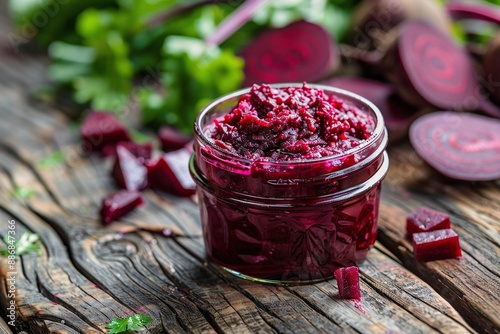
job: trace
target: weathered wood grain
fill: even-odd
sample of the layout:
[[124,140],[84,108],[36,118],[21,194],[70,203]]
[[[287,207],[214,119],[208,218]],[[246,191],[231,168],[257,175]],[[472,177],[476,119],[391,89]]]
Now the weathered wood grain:
[[[500,307],[500,269],[499,265],[500,251],[500,187],[496,182],[473,183],[460,183],[448,180],[438,174],[418,158],[408,144],[391,148],[392,165],[383,195],[380,217],[380,227],[379,240],[409,268],[436,290],[456,308],[469,323],[482,332],[495,333],[500,331],[500,318],[498,314]],[[421,205],[425,205],[450,214],[452,226],[459,236],[463,254],[462,259],[435,261],[426,263],[414,261],[412,244],[405,234],[404,224],[406,215]]]
[[0,334],[12,334],[12,332],[7,324],[4,320],[5,319],[0,318]]
[[[9,124],[19,124],[31,119],[21,131],[14,131],[12,126],[0,126],[4,137],[0,151],[2,175],[0,181],[5,187],[1,203],[18,202],[2,209],[8,210],[27,228],[40,234],[45,245],[46,259],[35,263],[28,261],[23,266],[33,293],[38,290],[39,300],[31,300],[30,305],[43,315],[54,302],[58,304],[51,316],[42,320],[43,326],[55,326],[55,319],[65,318],[65,326],[75,329],[81,326],[89,331],[102,331],[106,322],[113,318],[140,309],[157,319],[151,331],[196,332],[264,332],[297,333],[395,331],[431,332],[440,331],[447,326],[457,332],[471,332],[470,328],[448,303],[389,256],[379,252],[371,267],[366,263],[367,274],[362,283],[365,296],[359,305],[336,299],[335,282],[323,282],[315,285],[283,288],[255,284],[227,276],[205,263],[203,244],[201,240],[197,209],[192,201],[146,191],[147,206],[154,206],[132,214],[121,223],[103,229],[97,219],[98,198],[115,186],[105,171],[109,163],[98,157],[89,158],[74,153],[77,139],[65,126],[64,119],[56,117],[35,117],[40,112],[27,106],[19,120],[14,112],[6,114]],[[410,298],[409,294],[400,300],[387,291],[400,291],[405,285],[397,280],[387,280],[381,285],[373,277],[388,270],[387,262],[401,274],[401,280],[414,279],[417,291],[427,291],[435,305],[426,309],[429,299]],[[149,227],[148,217],[162,220],[161,225],[187,237],[166,238],[143,230]],[[64,164],[50,169],[43,169],[36,164],[44,155],[62,149],[66,158]],[[10,192],[18,186],[35,188],[36,194],[20,203]],[[40,320],[24,309],[21,314],[31,331],[43,333],[43,328],[35,329]],[[123,226],[138,226],[122,234]],[[60,129],[57,133],[49,132],[50,127]]]

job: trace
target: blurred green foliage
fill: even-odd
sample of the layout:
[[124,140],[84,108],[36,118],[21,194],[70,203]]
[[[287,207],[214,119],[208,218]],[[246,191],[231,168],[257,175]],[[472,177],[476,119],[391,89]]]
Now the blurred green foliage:
[[[344,41],[353,11],[360,0],[279,0],[271,1],[219,46],[208,47],[204,40],[216,30],[218,25],[244,1],[169,0],[12,0],[9,5],[12,16],[20,29],[36,31],[35,44],[46,50],[52,59],[48,74],[59,85],[70,89],[76,102],[87,107],[118,112],[122,112],[132,104],[139,107],[145,124],[155,127],[168,123],[186,132],[191,132],[194,119],[200,108],[214,98],[238,89],[243,81],[243,62],[237,52],[257,34],[267,28],[283,26],[298,19],[304,19],[320,24],[326,28],[337,41]],[[456,38],[462,42],[465,38],[459,27],[453,27]],[[487,0],[498,5],[500,0]]]

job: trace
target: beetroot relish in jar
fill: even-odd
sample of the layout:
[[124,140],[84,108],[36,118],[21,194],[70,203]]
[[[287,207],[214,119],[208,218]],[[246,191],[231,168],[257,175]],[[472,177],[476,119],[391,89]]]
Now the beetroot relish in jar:
[[276,283],[296,283],[316,281],[331,278],[337,267],[354,265],[365,259],[368,251],[375,241],[381,182],[388,170],[388,161],[385,151],[387,136],[381,114],[374,105],[357,95],[336,88],[303,84],[254,85],[250,90],[242,90],[216,100],[201,111],[195,123],[195,151],[191,159],[190,170],[197,184],[204,239],[208,258],[226,270],[238,276],[263,282]]

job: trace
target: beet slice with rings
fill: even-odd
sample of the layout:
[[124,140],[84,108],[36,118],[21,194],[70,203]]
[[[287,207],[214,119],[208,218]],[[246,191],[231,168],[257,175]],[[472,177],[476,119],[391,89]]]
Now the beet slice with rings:
[[352,16],[350,28],[348,34],[348,41],[359,48],[366,50],[371,50],[379,48],[385,44],[390,31],[405,21],[422,20],[429,23],[444,32],[449,32],[451,20],[447,11],[444,7],[435,0],[365,0],[356,6]]
[[491,4],[479,2],[463,1],[452,1],[446,4],[446,8],[451,17],[458,20],[465,19],[472,19],[490,22],[493,23],[500,24],[500,9],[498,6]]
[[271,29],[264,32],[243,48],[240,54],[245,60],[245,79],[242,86],[249,86],[253,84],[285,82],[315,82],[333,73],[339,62],[339,53],[333,37],[322,26],[302,20],[290,24],[282,28]]
[[491,116],[500,118],[500,109],[488,100],[488,96],[484,95],[478,81],[478,77],[471,58],[465,49],[456,44],[450,36],[443,33],[434,27],[424,22],[414,21],[405,24],[395,45],[384,59],[384,66],[389,69],[386,73],[387,78],[393,82],[400,96],[406,101],[417,106],[432,105],[443,110],[480,110]]
[[388,77],[393,81],[398,92],[407,100],[417,105],[423,105],[429,103],[441,109],[452,110],[466,107],[468,102],[477,102],[468,99],[477,100],[476,93],[478,86],[475,70],[467,52],[455,43],[452,38],[429,24],[415,20],[404,25],[396,45],[396,49],[400,68],[390,72],[397,78]]
[[410,126],[410,140],[417,153],[430,165],[442,174],[453,179],[472,181],[486,181],[500,178],[500,120],[469,113],[461,113],[449,112],[434,112],[419,118]]
[[389,132],[389,140],[396,140],[401,138],[406,135],[411,122],[421,114],[415,108],[408,105],[397,96],[396,91],[393,85],[385,82],[370,79],[355,77],[336,77],[324,81],[323,84],[352,92],[366,98],[377,106],[383,115],[384,122]]

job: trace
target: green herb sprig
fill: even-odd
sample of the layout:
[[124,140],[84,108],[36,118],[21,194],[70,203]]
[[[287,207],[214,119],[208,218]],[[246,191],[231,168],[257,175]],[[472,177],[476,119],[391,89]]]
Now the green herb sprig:
[[108,333],[111,334],[122,333],[128,331],[137,330],[143,328],[152,321],[152,318],[141,313],[137,313],[121,318],[116,318],[114,319],[106,325],[106,328],[110,330]]
[[[19,239],[15,240],[14,245],[15,255],[18,256],[33,252],[37,252],[38,256],[42,254],[40,252],[41,242],[38,234],[28,232],[24,232]],[[6,247],[0,249],[0,256],[7,256],[11,254],[11,250]],[[5,245],[10,245],[12,238],[7,235],[3,238]]]

